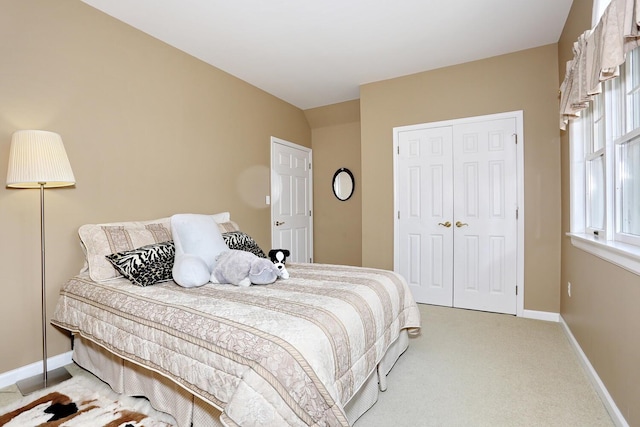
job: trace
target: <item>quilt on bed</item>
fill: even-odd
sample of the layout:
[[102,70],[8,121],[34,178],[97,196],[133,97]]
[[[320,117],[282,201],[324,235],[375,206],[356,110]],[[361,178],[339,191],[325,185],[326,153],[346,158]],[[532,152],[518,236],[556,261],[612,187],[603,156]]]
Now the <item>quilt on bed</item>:
[[116,354],[165,375],[222,410],[222,422],[227,426],[280,425],[348,426],[343,407],[360,387],[403,328],[416,333],[420,326],[420,313],[403,278],[391,271],[355,267],[315,264],[288,264],[290,278],[265,286],[238,287],[230,285],[208,284],[199,288],[185,289],[170,281],[147,287],[134,286],[124,278],[98,284],[85,276],[74,277],[63,286],[52,323],[90,339]]

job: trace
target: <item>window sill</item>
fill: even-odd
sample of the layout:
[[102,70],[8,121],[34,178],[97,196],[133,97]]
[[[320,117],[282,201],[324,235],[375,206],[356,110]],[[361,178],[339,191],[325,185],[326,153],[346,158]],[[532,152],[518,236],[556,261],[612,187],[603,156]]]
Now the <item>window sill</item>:
[[571,239],[572,245],[605,260],[625,269],[635,274],[640,275],[640,247],[615,241],[608,241],[591,235],[580,233],[566,233]]

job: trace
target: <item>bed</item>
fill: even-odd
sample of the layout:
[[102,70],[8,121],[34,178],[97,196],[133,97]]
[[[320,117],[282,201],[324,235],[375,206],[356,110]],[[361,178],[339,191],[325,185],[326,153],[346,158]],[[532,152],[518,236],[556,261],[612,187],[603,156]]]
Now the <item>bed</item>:
[[[169,279],[146,286],[137,286],[102,262],[106,255],[166,241],[170,234],[166,219],[137,223],[118,223],[83,226],[79,235],[87,257],[85,268],[63,285],[52,323],[74,334],[74,360],[121,393],[146,396],[157,409],[173,414],[179,426],[349,426],[376,401],[379,389],[385,389],[385,377],[409,343],[409,336],[419,334],[420,314],[404,279],[393,272],[370,268],[317,264],[287,264],[290,278],[268,285],[244,287],[210,283],[198,288],[184,288]],[[214,216],[222,233],[238,233],[240,228],[225,213]]]

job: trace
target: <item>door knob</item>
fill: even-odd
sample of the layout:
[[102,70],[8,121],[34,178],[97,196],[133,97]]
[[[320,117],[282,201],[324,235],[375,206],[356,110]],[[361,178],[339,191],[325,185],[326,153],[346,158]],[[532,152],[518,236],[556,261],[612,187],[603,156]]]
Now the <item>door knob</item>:
[[439,223],[437,224],[443,226],[447,228],[451,227],[451,223],[448,221],[444,223]]
[[457,221],[455,224],[457,228],[458,227],[459,228],[464,226],[468,226],[468,224],[466,223],[462,223],[461,221]]
[[275,224],[277,226],[279,226],[285,224],[285,222],[276,221]]

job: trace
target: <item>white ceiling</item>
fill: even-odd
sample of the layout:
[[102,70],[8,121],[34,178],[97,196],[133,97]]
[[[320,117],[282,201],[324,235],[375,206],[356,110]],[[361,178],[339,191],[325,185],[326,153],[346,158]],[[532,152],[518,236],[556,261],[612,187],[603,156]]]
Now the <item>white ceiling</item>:
[[569,12],[572,0],[82,0],[112,16],[302,109],[306,109],[359,98],[359,85],[540,46],[557,42]]

